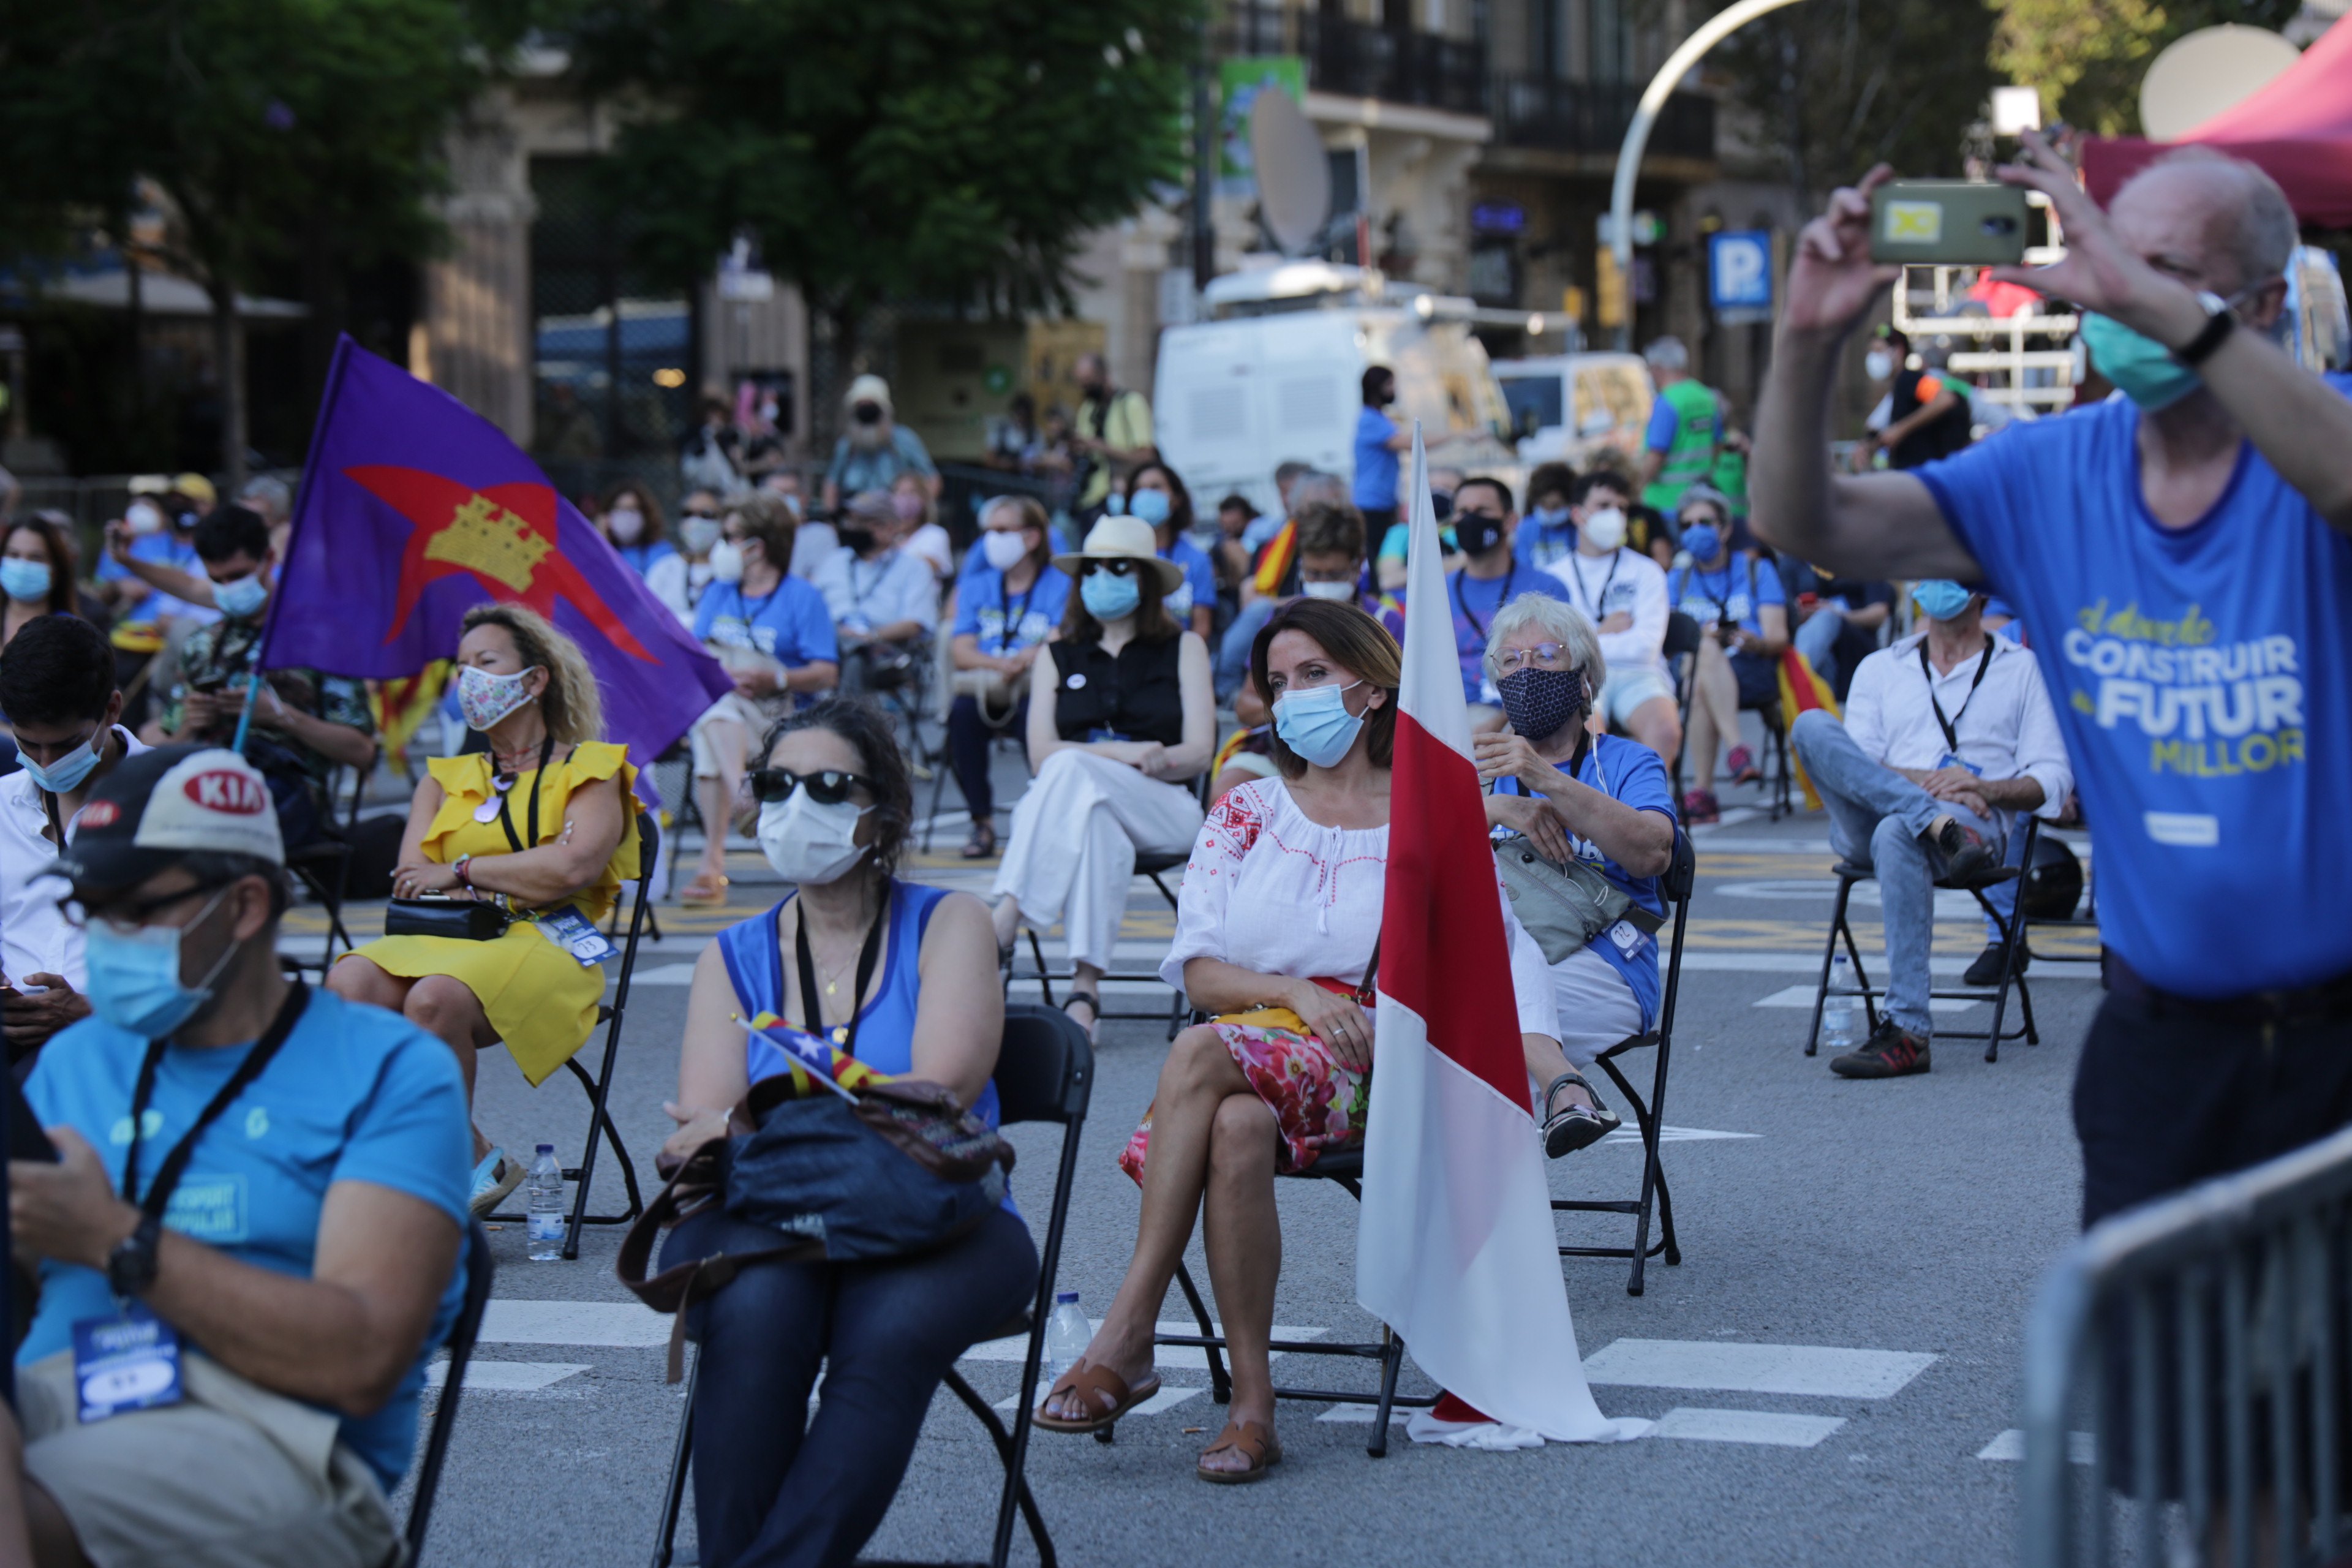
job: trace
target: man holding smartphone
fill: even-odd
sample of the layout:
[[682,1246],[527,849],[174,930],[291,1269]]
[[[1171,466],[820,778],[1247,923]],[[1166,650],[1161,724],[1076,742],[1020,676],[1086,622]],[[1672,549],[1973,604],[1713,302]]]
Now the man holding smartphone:
[[2043,193],[2062,220],[2069,253],[2049,268],[1996,268],[1995,279],[2026,284],[2082,309],[2090,359],[2126,397],[2019,426],[1968,452],[1908,471],[1832,477],[1827,459],[1827,393],[1843,342],[1895,279],[1869,257],[1869,199],[1886,169],[1840,193],[1801,236],[1761,409],[1755,466],[1756,530],[1776,546],[1857,577],[1949,578],[1997,590],[2031,626],[2088,817],[2098,825],[2106,997],[2080,1058],[2074,1111],[2084,1154],[2084,1222],[2267,1158],[2352,1121],[2352,924],[2341,919],[2340,868],[2352,847],[2340,792],[2352,765],[2352,644],[2343,637],[2352,588],[2352,378],[2305,374],[2277,343],[2296,221],[2278,185],[2253,165],[2196,147],[2172,152],[2128,183],[2103,214],[2038,133],[2000,178]]

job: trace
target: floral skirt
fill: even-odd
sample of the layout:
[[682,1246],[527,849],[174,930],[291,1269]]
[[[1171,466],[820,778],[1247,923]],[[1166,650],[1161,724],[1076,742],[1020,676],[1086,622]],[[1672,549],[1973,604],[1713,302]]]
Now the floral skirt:
[[[1277,1168],[1286,1173],[1306,1170],[1328,1149],[1360,1147],[1368,1115],[1370,1072],[1351,1069],[1338,1060],[1318,1037],[1295,1031],[1250,1024],[1219,1022],[1211,1024],[1258,1096],[1275,1114],[1278,1132]],[[1152,1117],[1149,1111],[1118,1158],[1118,1166],[1140,1185],[1150,1142]]]

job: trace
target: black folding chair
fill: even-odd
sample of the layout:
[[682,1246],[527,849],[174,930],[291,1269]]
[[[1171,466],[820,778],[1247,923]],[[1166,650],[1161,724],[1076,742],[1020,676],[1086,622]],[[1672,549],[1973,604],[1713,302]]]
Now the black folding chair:
[[[1633,1109],[1644,1151],[1643,1173],[1634,1200],[1551,1200],[1552,1211],[1622,1214],[1634,1218],[1634,1237],[1631,1247],[1559,1246],[1559,1256],[1631,1259],[1627,1293],[1637,1298],[1643,1294],[1646,1259],[1662,1252],[1668,1266],[1679,1265],[1681,1259],[1660,1152],[1664,1106],[1687,917],[1695,883],[1695,850],[1686,834],[1677,825],[1669,867],[1660,880],[1662,893],[1674,910],[1674,923],[1656,1028],[1629,1037],[1600,1053],[1595,1059]],[[1654,1046],[1656,1051],[1652,1092],[1646,1103],[1619,1068],[1616,1058],[1629,1052]],[[1653,1244],[1648,1237],[1654,1200],[1659,1221],[1659,1239]]]
[[[919,847],[921,853],[930,853],[936,823],[943,803],[944,792],[953,773],[950,739],[943,728],[941,740],[934,759],[936,763],[929,810],[924,819]],[[987,748],[992,759],[996,747],[1006,742],[1021,744],[1024,737],[1013,728],[1013,718],[1009,716],[1003,726],[992,724]],[[965,804],[968,814],[971,803],[966,798]]]
[[[1009,1557],[1016,1507],[1029,1529],[1043,1568],[1056,1568],[1056,1552],[1025,1479],[1025,1458],[1038,1390],[1045,1336],[1093,1078],[1093,1054],[1083,1028],[1059,1010],[1030,1004],[1009,1004],[994,1081],[998,1092],[1001,1126],[1027,1121],[1056,1122],[1065,1130],[1034,1300],[992,1338],[1027,1335],[1020,1392],[1013,1430],[1008,1434],[995,1410],[951,1367],[944,1383],[987,1429],[1004,1469],[1005,1479],[989,1564],[1003,1568]],[[652,1559],[653,1568],[672,1568],[676,1529],[680,1517],[692,1455],[692,1410],[700,1368],[699,1353],[689,1376]]]
[[1763,705],[1741,710],[1757,712],[1763,730],[1768,821],[1776,821],[1795,812],[1792,803],[1793,768],[1788,733],[1777,695]]
[[[661,831],[652,813],[640,810],[637,818],[640,865],[613,1002],[599,1005],[597,1022],[607,1026],[601,1068],[594,1077],[580,1065],[576,1054],[563,1062],[590,1100],[591,1120],[580,1166],[563,1170],[563,1177],[576,1184],[562,1258],[576,1261],[583,1225],[629,1225],[643,1212],[644,1205],[633,1163],[606,1108],[640,940],[648,914],[650,886]],[[629,1203],[625,1212],[597,1215],[586,1213],[596,1162],[600,1128],[620,1161]],[[501,1223],[529,1223],[526,1214],[502,1213],[488,1216]]]
[[350,869],[356,849],[356,834],[366,782],[373,768],[354,768],[348,805],[339,816],[332,809],[338,803],[331,792],[328,800],[331,821],[328,832],[288,855],[287,866],[327,911],[329,930],[319,967],[322,976],[334,963],[338,941],[347,952],[356,946],[342,921],[342,906],[349,889]]
[[[1990,866],[1966,879],[1937,879],[1935,887],[1968,891],[2001,932],[2007,953],[2003,972],[1994,988],[1929,989],[1929,998],[1991,1003],[1994,1010],[1989,1030],[1937,1028],[1937,1036],[1987,1039],[1986,1062],[1997,1062],[2000,1044],[2005,1039],[2023,1039],[2028,1046],[2039,1044],[2028,983],[2024,975],[2028,933],[2021,896],[2013,903],[2008,919],[2003,921],[1987,895],[1991,888],[2021,879],[2021,865]],[[1849,921],[1849,900],[1855,883],[1876,879],[1872,869],[1842,859],[1833,869],[1839,880],[1804,1055],[1817,1055],[1821,1023],[1826,1001],[1831,995],[1861,997],[1868,1030],[1879,1026],[1874,999],[1885,994],[1885,988],[1870,984]],[[1844,943],[1856,980],[1853,986],[1832,987],[1830,977],[1840,940]],[[2039,838],[2039,818],[2027,815],[2021,864],[2031,866]],[[2022,1026],[2004,1032],[2007,1000],[2012,986],[2019,996]]]
[[439,1479],[447,1453],[466,1374],[490,1296],[496,1267],[488,1237],[480,1222],[469,1223],[465,1258],[467,1282],[462,1308],[446,1342],[449,1353],[445,1379],[429,1430],[425,1452],[418,1468],[416,1485],[404,1533],[409,1568],[415,1568],[420,1558]]
[[[1674,684],[1680,731],[1687,736],[1693,682],[1704,631],[1696,617],[1679,610],[1671,610],[1661,651]],[[1674,802],[1679,813],[1684,794],[1683,759],[1685,748],[1678,745],[1669,770]]]
[[[1025,930],[1035,970],[1024,974],[1009,964],[1004,973],[1007,994],[1013,981],[1035,980],[1045,1005],[1057,1006],[1052,992],[1054,980],[1075,981],[1075,967],[1056,972],[1048,968],[1038,931],[1032,925]],[[1172,915],[1179,906],[1178,893],[1163,879],[1169,872],[1181,872],[1190,858],[1190,848],[1171,854],[1136,854],[1134,872],[1147,878],[1166,901]],[[1168,1037],[1171,1039],[1182,1028],[1189,1007],[1184,993],[1178,987],[1164,1016]],[[1101,984],[1160,984],[1162,979],[1157,970],[1122,972],[1113,967],[1101,977]],[[1150,1021],[1163,1019],[1160,1010],[1115,1010],[1105,1006],[1097,1011],[1097,1021],[1121,1020]]]

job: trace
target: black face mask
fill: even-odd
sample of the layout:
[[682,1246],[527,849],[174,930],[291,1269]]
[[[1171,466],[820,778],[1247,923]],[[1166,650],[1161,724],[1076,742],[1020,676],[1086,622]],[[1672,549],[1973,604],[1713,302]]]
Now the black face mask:
[[1580,721],[1591,707],[1582,669],[1555,670],[1531,667],[1516,671],[1497,683],[1497,689],[1514,732],[1538,743],[1551,738],[1568,725]]
[[837,539],[841,544],[862,555],[874,547],[877,536],[870,528],[844,524],[837,527]]
[[1432,497],[1433,515],[1436,521],[1442,524],[1448,521],[1453,514],[1454,500],[1451,492],[1433,491]]
[[1473,556],[1484,555],[1499,542],[1503,532],[1503,521],[1482,513],[1464,512],[1456,515],[1454,523],[1457,544],[1464,552]]
[[868,426],[878,424],[883,416],[882,409],[878,405],[871,402],[862,402],[853,405],[853,418],[859,424]]

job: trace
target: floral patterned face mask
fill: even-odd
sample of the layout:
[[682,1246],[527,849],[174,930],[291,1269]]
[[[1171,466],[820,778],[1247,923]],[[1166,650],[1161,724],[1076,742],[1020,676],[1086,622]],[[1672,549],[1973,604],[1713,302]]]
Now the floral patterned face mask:
[[521,684],[530,672],[529,668],[512,675],[503,675],[468,665],[458,671],[457,692],[460,712],[469,728],[485,731],[536,699]]

